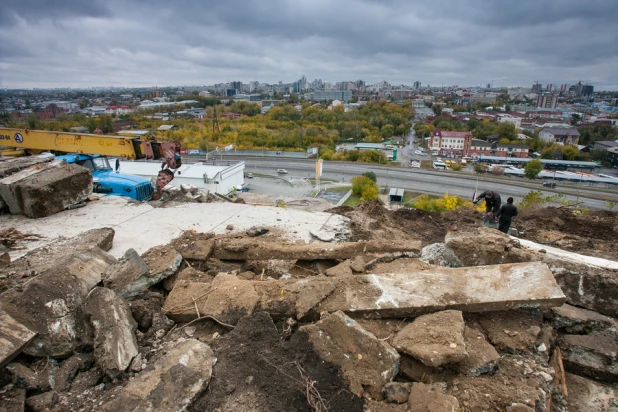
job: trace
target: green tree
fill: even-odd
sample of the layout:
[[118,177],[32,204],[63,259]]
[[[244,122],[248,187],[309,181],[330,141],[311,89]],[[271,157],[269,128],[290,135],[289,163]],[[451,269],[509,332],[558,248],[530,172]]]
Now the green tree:
[[533,180],[537,178],[538,174],[542,171],[543,167],[543,166],[542,162],[538,159],[531,160],[533,161],[528,162],[524,168],[524,174],[526,178]]
[[352,192],[356,195],[360,197],[361,201],[373,200],[378,198],[379,188],[376,182],[365,176],[356,176],[351,179],[352,187]]
[[375,173],[371,171],[370,171],[362,173],[364,174],[361,175],[364,176],[368,178],[374,182],[377,182],[377,177]]

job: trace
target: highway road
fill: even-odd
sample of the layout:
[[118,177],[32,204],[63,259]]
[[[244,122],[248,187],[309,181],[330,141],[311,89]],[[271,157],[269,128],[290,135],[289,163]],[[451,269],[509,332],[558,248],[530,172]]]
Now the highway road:
[[[353,177],[372,170],[376,175],[380,186],[394,187],[433,194],[441,195],[447,192],[465,198],[472,199],[477,183],[477,178],[476,174],[461,172],[455,175],[451,172],[441,171],[414,169],[403,167],[392,167],[344,162],[324,162],[322,179],[348,182]],[[254,173],[270,175],[277,175],[277,169],[282,168],[288,171],[286,177],[311,178],[315,176],[315,161],[290,159],[244,157],[234,158],[226,155],[225,160],[241,160],[245,162],[245,171]],[[519,178],[512,178],[512,182],[498,181],[483,181],[482,176],[478,183],[478,193],[487,190],[493,190],[499,193],[504,201],[510,196],[514,197],[517,204],[525,194],[532,190],[542,189],[545,194],[561,193],[560,186],[554,190],[546,190],[537,183],[527,182]],[[569,188],[567,198],[572,201],[580,201],[585,206],[591,209],[600,209],[604,208],[603,200],[596,198],[595,194],[587,190],[580,190]],[[608,194],[604,192],[599,194],[612,197],[618,203],[618,192]]]

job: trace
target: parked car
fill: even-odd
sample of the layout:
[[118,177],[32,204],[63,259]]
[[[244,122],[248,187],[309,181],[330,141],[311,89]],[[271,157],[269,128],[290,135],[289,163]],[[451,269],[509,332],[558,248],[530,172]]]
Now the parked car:
[[422,156],[426,156],[426,153],[421,150],[415,150],[414,154],[417,155]]
[[547,182],[547,181],[543,183],[543,186],[546,187],[554,188],[556,187],[556,183],[554,182]]
[[254,177],[252,173],[247,173],[245,177],[248,178],[252,178]]
[[421,164],[419,161],[413,160],[410,165],[413,168],[420,168]]
[[277,173],[280,174],[286,174],[288,173],[286,169],[277,169]]

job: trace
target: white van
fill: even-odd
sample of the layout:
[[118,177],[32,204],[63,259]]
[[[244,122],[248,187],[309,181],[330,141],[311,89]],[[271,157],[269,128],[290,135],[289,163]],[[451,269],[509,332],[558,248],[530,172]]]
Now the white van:
[[437,169],[441,169],[446,170],[447,166],[444,162],[440,162],[436,161],[434,162],[433,163],[433,168]]

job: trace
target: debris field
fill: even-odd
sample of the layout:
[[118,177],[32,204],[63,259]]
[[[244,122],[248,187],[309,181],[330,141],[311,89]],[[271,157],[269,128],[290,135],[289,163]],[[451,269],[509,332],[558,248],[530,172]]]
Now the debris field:
[[[574,252],[615,259],[614,255],[601,253],[618,239],[617,215],[605,212],[572,219],[568,212],[547,209],[526,223],[527,240],[550,239],[542,231],[559,232],[570,242],[571,260],[524,248],[517,240],[494,230],[480,227],[480,219],[470,210],[441,215],[413,210],[390,211],[373,201],[359,207],[330,210],[350,217],[350,231],[344,235],[313,233],[313,242],[296,244],[282,238],[280,231],[261,226],[235,232],[232,221],[225,234],[189,232],[140,254],[130,248],[119,260],[107,253],[113,245],[114,229],[96,228],[73,238],[61,239],[11,261],[8,251],[26,241],[37,242],[37,234],[19,232],[19,227],[1,233],[4,254],[0,269],[0,410],[13,411],[378,411],[618,411],[618,271],[599,260],[593,265]],[[558,240],[547,240],[555,247],[566,246]],[[596,221],[603,230],[588,231]]]

